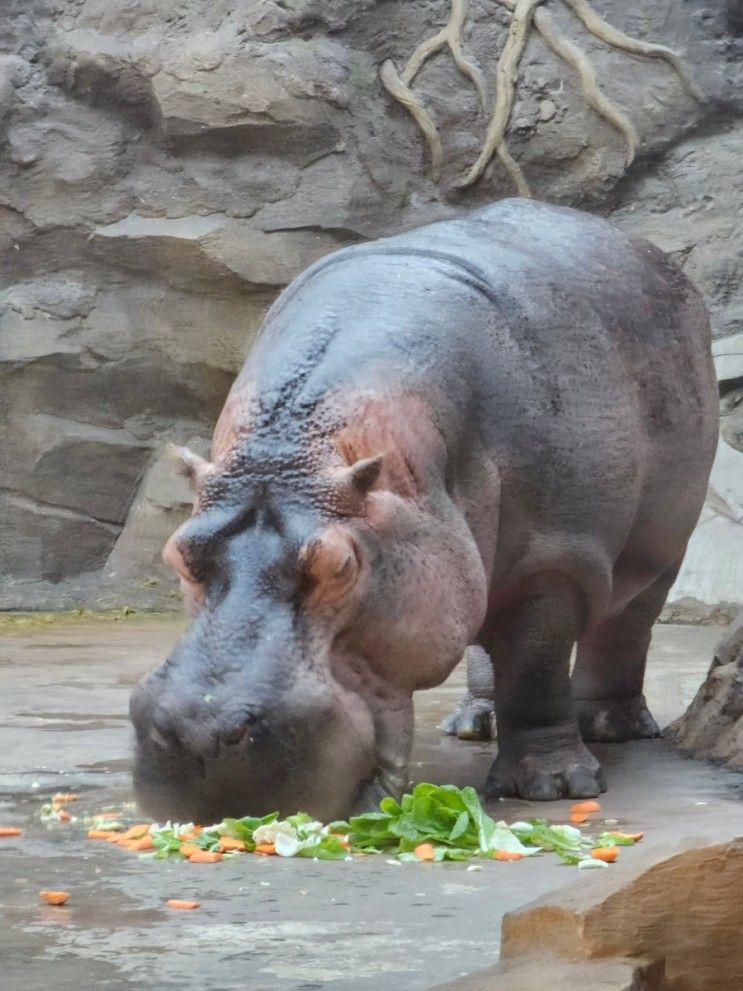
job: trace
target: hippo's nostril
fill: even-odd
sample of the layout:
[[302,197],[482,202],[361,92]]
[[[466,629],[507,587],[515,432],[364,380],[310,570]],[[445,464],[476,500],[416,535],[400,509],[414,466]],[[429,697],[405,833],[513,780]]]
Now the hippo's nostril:
[[234,747],[238,747],[250,742],[251,728],[248,724],[244,726],[236,728],[223,736],[223,741],[227,746]]
[[152,726],[149,736],[151,741],[157,749],[165,750],[169,749],[172,741],[162,732],[156,727],[156,726]]

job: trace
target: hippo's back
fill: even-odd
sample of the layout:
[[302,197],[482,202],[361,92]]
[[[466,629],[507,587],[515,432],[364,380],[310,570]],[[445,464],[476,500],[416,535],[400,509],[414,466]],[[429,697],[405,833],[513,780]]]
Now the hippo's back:
[[528,424],[534,437],[536,422],[559,415],[587,428],[592,417],[615,416],[632,405],[651,433],[700,434],[703,414],[708,421],[704,444],[714,432],[713,416],[707,415],[714,382],[708,318],[697,290],[656,246],[631,238],[605,220],[571,209],[511,198],[467,215],[333,253],[317,262],[290,285],[273,307],[249,363],[261,380],[260,390],[283,394],[284,383],[302,379],[303,394],[320,394],[336,387],[373,385],[386,362],[385,380],[446,397],[462,389],[463,377],[479,402],[480,413],[496,432]]

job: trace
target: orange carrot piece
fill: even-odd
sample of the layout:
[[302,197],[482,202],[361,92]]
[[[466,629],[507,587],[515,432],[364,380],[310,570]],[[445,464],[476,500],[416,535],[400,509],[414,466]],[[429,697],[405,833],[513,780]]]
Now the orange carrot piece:
[[64,905],[68,900],[70,896],[69,892],[61,891],[41,890],[39,893],[40,897],[48,904],[57,906]]
[[191,843],[182,843],[180,849],[180,853],[188,859],[192,854],[200,852],[201,848],[195,844]]
[[199,825],[192,828],[189,832],[181,832],[179,835],[181,841],[189,841],[194,839],[203,831],[204,827]]
[[601,812],[601,805],[596,800],[587,800],[572,805],[570,810],[572,814],[591,814]]
[[276,853],[275,844],[271,843],[264,843],[256,845],[255,849],[255,853],[263,855],[272,855]]
[[73,793],[58,793],[53,796],[52,801],[53,805],[55,803],[66,804],[78,800],[79,796]]
[[89,839],[111,840],[118,841],[120,838],[120,834],[110,830],[94,829],[90,829],[87,834]]
[[22,835],[23,831],[22,829],[15,827],[0,827],[0,837],[4,837],[8,838],[13,837],[17,837]]
[[167,906],[172,909],[191,910],[196,909],[200,907],[200,903],[196,901],[183,900],[179,899],[169,899],[167,902]]
[[71,821],[71,815],[65,808],[60,808],[57,812],[57,817],[59,821],[66,823]]
[[427,861],[433,862],[435,858],[435,853],[433,845],[429,843],[422,843],[415,848],[414,853],[418,861],[424,862]]
[[619,847],[604,847],[602,848],[596,848],[591,851],[591,857],[606,863],[613,863],[619,858]]
[[198,849],[189,856],[189,862],[194,863],[215,863],[223,860],[223,854],[216,851],[211,851]]
[[101,812],[96,818],[106,820],[119,820],[123,814],[117,811]]
[[586,823],[590,817],[586,814],[577,813],[573,812],[570,816],[570,822],[578,825]]
[[493,859],[500,861],[517,861],[523,859],[525,855],[521,853],[508,851],[500,849],[493,852]]
[[614,836],[621,838],[628,838],[633,839],[635,843],[639,843],[644,837],[644,832],[633,833],[629,833],[616,831],[611,831],[609,835]]
[[154,842],[151,835],[148,833],[136,839],[127,840],[126,843],[128,848],[139,852],[155,850]]
[[244,841],[236,838],[224,836],[220,838],[217,848],[218,851],[223,853],[235,851],[245,852],[247,848]]
[[150,828],[149,824],[139,824],[131,827],[122,834],[122,839],[139,839],[144,835],[149,833]]

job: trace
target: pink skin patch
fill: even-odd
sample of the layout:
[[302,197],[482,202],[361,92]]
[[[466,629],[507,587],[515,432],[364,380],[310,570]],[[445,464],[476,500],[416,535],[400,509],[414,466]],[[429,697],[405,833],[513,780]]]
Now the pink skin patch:
[[193,617],[197,612],[203,603],[204,597],[203,587],[192,577],[184,558],[178,546],[179,531],[176,531],[168,540],[162,552],[163,561],[178,574],[186,612],[188,616]]

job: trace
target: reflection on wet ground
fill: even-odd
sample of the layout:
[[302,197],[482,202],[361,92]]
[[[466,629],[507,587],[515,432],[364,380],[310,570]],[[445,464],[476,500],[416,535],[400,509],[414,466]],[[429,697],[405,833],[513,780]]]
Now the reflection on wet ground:
[[[130,687],[165,655],[180,629],[175,620],[129,618],[115,625],[88,623],[56,632],[53,624],[0,637],[0,824],[24,826],[20,840],[0,840],[0,903],[6,920],[0,932],[1,986],[3,990],[191,988],[251,991],[369,991],[383,987],[414,991],[495,962],[502,914],[562,884],[584,884],[586,876],[545,858],[513,864],[488,862],[479,872],[468,872],[465,865],[390,865],[383,857],[336,863],[246,857],[214,866],[139,861],[111,847],[86,840],[81,826],[47,826],[38,819],[39,807],[57,790],[80,793],[75,811],[95,811],[129,802],[130,729],[126,716]],[[739,809],[742,778],[683,758],[665,741],[647,741],[595,750],[605,765],[610,790],[603,800],[604,814],[647,833],[647,842],[666,854],[684,837],[708,834],[716,819]],[[441,736],[435,728],[463,691],[461,671],[442,687],[417,698],[417,735],[411,775],[418,780],[481,785],[495,749],[489,744],[467,744]],[[657,718],[664,724],[681,711],[705,673],[718,630],[660,626],[656,632],[647,693]],[[536,813],[564,819],[569,803],[536,806],[502,801],[489,807],[496,817],[512,820]],[[42,888],[70,890],[73,896],[63,909],[41,905],[36,892]],[[198,913],[175,913],[164,906],[169,897],[194,898],[203,904]]]

